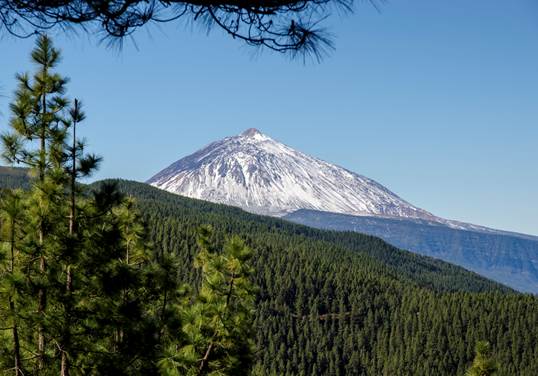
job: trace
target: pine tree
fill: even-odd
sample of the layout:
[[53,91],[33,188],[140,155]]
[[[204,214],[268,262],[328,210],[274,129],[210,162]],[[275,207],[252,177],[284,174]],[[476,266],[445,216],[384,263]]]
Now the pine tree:
[[[17,376],[24,370],[33,374],[69,376],[72,367],[83,373],[142,375],[156,374],[156,360],[162,347],[159,343],[164,328],[178,327],[177,319],[165,313],[167,305],[173,307],[177,300],[177,281],[161,277],[165,273],[145,240],[145,231],[133,200],[119,193],[113,185],[104,185],[92,194],[79,185],[78,179],[90,175],[98,166],[100,158],[84,152],[84,143],[76,138],[77,127],[85,118],[80,101],[75,99],[72,108],[63,96],[67,80],[52,71],[61,57],[48,37],[40,36],[31,57],[38,68],[31,80],[28,75],[18,75],[19,85],[12,105],[11,132],[2,135],[3,157],[10,163],[30,167],[34,177],[29,191],[4,194],[1,206],[2,246],[0,269],[2,273],[2,297],[9,309],[0,313],[10,324],[13,333],[10,338],[3,330],[2,368],[15,370]],[[162,281],[166,281],[167,297],[162,297]],[[155,308],[162,301],[162,308],[158,314]],[[176,265],[172,262],[166,265],[171,269]]]
[[17,287],[21,279],[21,269],[20,257],[18,248],[21,237],[24,208],[23,196],[22,192],[18,190],[4,192],[0,205],[0,210],[2,229],[2,239],[6,239],[0,252],[0,286],[2,306],[8,307],[7,312],[0,312],[0,317],[4,323],[9,323],[9,326],[3,330],[11,330],[11,339],[8,334],[3,344],[10,344],[4,350],[9,354],[7,357],[12,359],[13,370],[16,376],[21,376],[25,373],[22,364],[22,358],[21,343],[19,329],[19,310],[21,309],[20,300],[18,295],[19,291]]
[[60,52],[52,46],[52,41],[46,35],[42,35],[37,39],[36,48],[31,52],[32,61],[36,66],[36,71],[32,77],[27,74],[17,75],[18,88],[15,94],[15,99],[10,108],[13,115],[10,122],[12,133],[3,135],[4,157],[8,162],[20,164],[32,168],[38,178],[30,197],[31,216],[29,222],[34,226],[33,235],[34,239],[28,239],[29,244],[34,242],[35,247],[30,247],[29,251],[38,265],[30,265],[28,270],[37,269],[34,278],[30,282],[37,291],[37,314],[34,318],[37,325],[36,352],[37,356],[36,374],[43,370],[47,362],[46,334],[47,287],[48,283],[47,266],[47,252],[56,248],[55,240],[51,240],[51,224],[57,221],[61,212],[58,207],[62,200],[61,183],[63,176],[61,170],[63,145],[65,138],[65,131],[61,125],[62,116],[69,102],[63,97],[67,80],[52,71],[60,61]]
[[498,369],[498,365],[492,356],[492,353],[489,342],[484,341],[480,341],[476,343],[475,352],[475,357],[473,361],[471,368],[466,372],[466,376],[491,376],[495,375]]
[[202,282],[198,293],[195,297],[186,299],[181,310],[182,324],[182,334],[186,341],[182,347],[168,346],[167,357],[161,360],[159,364],[163,375],[245,375],[249,374],[253,354],[252,329],[255,289],[249,278],[253,271],[249,263],[253,253],[237,236],[231,237],[225,244],[221,254],[212,248],[210,241],[211,229],[203,226],[200,230],[198,241],[200,250],[195,260],[195,267],[201,270]]
[[71,362],[86,372],[94,371],[99,374],[132,375],[152,374],[158,343],[158,326],[153,312],[158,297],[155,291],[159,288],[151,285],[155,267],[152,263],[150,251],[144,241],[137,213],[132,200],[118,193],[113,185],[102,185],[89,200],[79,200],[81,204],[77,209],[77,239],[81,250],[72,265],[73,272],[72,277],[73,293],[79,297],[76,306],[77,310],[73,316],[78,333],[78,343],[72,344],[72,348],[85,349],[85,352],[74,353],[71,357]]

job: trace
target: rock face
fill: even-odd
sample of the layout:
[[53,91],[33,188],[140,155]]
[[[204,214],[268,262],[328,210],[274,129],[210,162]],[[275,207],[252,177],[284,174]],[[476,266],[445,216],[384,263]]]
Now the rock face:
[[255,213],[276,216],[282,216],[300,209],[309,209],[357,215],[374,215],[434,219],[433,215],[410,204],[378,183],[368,178],[297,151],[251,128],[236,137],[229,137],[211,144],[191,155],[177,161],[148,180],[150,184],[168,191],[190,197],[236,206]]

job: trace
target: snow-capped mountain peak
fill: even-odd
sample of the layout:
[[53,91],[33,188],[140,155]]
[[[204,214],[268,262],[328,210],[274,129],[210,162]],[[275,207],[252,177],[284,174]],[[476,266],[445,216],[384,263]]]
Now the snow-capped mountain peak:
[[281,216],[300,209],[309,209],[356,215],[371,215],[434,219],[433,215],[408,203],[378,183],[368,178],[297,151],[273,139],[254,128],[250,128],[239,135],[214,142],[191,155],[179,160],[149,179],[148,183],[165,190],[186,196],[236,206],[255,213],[277,216]]

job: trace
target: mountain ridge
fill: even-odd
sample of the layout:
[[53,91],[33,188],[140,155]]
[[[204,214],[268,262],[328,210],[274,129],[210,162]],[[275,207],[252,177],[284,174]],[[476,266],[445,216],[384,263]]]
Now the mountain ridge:
[[[206,218],[198,224],[217,225],[212,222],[219,218],[227,218],[232,229],[239,222],[248,223],[252,233],[256,234],[261,231],[271,233],[284,233],[306,239],[314,238],[326,244],[328,249],[344,250],[363,255],[376,261],[383,271],[408,282],[412,280],[411,275],[418,274],[417,280],[425,280],[423,288],[430,288],[436,291],[459,291],[482,292],[497,290],[507,293],[515,293],[511,288],[456,265],[431,257],[421,255],[395,247],[381,238],[360,233],[351,233],[343,234],[339,232],[325,230],[292,222],[286,219],[260,215],[246,211],[234,206],[210,202],[174,194],[143,183],[121,179],[107,179],[90,184],[91,189],[105,183],[114,183],[118,185],[119,190],[136,198],[140,207],[145,207],[149,202],[151,207],[156,203],[170,205],[175,207],[165,215],[179,216],[184,215],[188,217],[196,213]],[[435,285],[444,279],[443,274],[454,275],[452,280],[440,289]],[[459,279],[471,277],[475,282],[465,284]],[[248,233],[242,233],[244,237],[249,237]],[[480,286],[475,289],[472,284]],[[431,272],[435,277],[429,276]]]

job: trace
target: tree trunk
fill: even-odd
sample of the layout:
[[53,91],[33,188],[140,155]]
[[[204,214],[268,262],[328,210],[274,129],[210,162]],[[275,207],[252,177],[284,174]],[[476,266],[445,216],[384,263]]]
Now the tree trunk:
[[[71,171],[71,177],[70,181],[71,185],[70,194],[70,210],[69,231],[70,235],[74,235],[75,225],[75,214],[76,208],[75,203],[76,175],[76,129],[77,121],[78,120],[74,119],[73,124],[73,135],[71,155],[71,164],[72,162]],[[75,98],[75,113],[78,113],[79,102]]]
[[[44,329],[41,323],[38,326],[38,369],[41,370],[44,368],[45,340]],[[46,293],[45,288],[40,288],[38,292],[38,314],[43,318],[46,305]],[[43,275],[45,272],[46,265],[44,256],[41,256],[40,261],[40,271]],[[40,237],[40,244],[43,245],[42,234],[41,232]]]
[[[42,119],[40,141],[40,158],[39,175],[40,183],[43,183],[45,179],[46,159],[46,126],[45,122],[46,110],[46,94],[43,92],[42,99]],[[37,356],[38,360],[38,370],[42,370],[44,367],[45,341],[44,330],[43,326],[40,322],[37,329],[38,333],[38,352]],[[41,251],[39,269],[41,274],[45,274],[46,262],[43,253],[44,235],[43,222],[41,218],[39,229],[39,241],[40,253]],[[43,318],[46,305],[46,291],[42,286],[38,292],[38,315]]]
[[205,373],[205,369],[207,366],[208,360],[213,346],[213,342],[211,342],[208,347],[200,363],[199,369],[198,371],[198,375],[202,375]]
[[22,363],[20,353],[20,343],[19,339],[17,322],[15,318],[15,313],[16,315],[14,303],[11,298],[9,302],[11,313],[14,316],[13,321],[14,319],[13,325],[12,332],[14,344],[13,351],[14,349],[14,367],[16,376],[23,376],[22,367]]
[[[73,125],[73,129],[71,157],[72,167],[71,165],[70,188],[70,204],[69,227],[69,235],[73,237],[75,230],[76,200],[75,194],[76,182],[76,130],[77,120],[74,118]],[[71,301],[68,299],[66,310],[66,323],[65,334],[63,340],[61,358],[61,376],[69,376],[69,363],[68,352],[70,349],[70,309]],[[66,291],[70,299],[72,289],[72,274],[71,265],[68,263],[66,273]],[[75,113],[78,113],[78,101],[76,98],[74,102],[75,108]]]
[[[9,304],[10,310],[13,320],[12,337],[13,335],[13,350],[14,362],[15,376],[23,376],[22,369],[22,365],[20,353],[20,344],[18,332],[18,322],[17,324],[15,305],[13,301],[11,295],[9,298]],[[13,219],[11,222],[11,230],[10,237],[11,235],[10,243],[11,241],[10,248],[11,254],[10,271],[12,275],[14,273],[15,259],[15,222]]]
[[[68,300],[66,310],[66,319],[64,331],[65,331],[61,350],[61,376],[69,376],[70,372],[69,370],[70,366],[69,361],[68,352],[70,349],[70,319],[71,309],[70,311],[71,302]],[[72,278],[71,265],[68,264],[66,274],[66,293],[70,296],[72,289]]]

